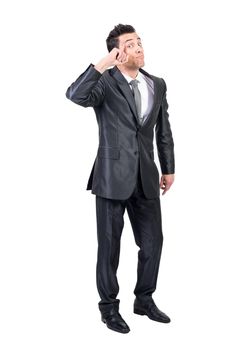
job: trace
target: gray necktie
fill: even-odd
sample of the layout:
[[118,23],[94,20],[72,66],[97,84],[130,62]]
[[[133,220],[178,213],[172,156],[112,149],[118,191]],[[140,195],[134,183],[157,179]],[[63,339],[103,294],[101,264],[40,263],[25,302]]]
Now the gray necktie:
[[129,84],[132,86],[132,91],[134,98],[136,106],[137,113],[140,124],[142,123],[143,118],[141,118],[141,96],[140,92],[138,88],[138,85],[139,81],[135,79],[136,80],[131,80]]

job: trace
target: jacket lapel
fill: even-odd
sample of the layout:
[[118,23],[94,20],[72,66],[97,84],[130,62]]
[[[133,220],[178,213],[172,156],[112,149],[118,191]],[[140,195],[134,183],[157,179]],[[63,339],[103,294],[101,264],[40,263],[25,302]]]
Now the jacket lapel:
[[144,127],[151,117],[153,111],[158,101],[158,95],[157,91],[156,80],[148,73],[142,69],[140,67],[139,71],[143,74],[150,78],[153,81],[154,85],[154,100],[152,108],[148,116],[142,126],[139,124],[135,102],[131,89],[127,81],[122,74],[119,69],[115,66],[115,67],[111,69],[112,76],[116,79],[119,88],[123,95],[126,99],[135,118],[137,123],[140,127]]
[[143,127],[148,123],[151,118],[153,114],[153,112],[155,108],[159,101],[158,87],[157,86],[156,79],[153,77],[148,73],[141,68],[138,70],[143,74],[150,78],[153,82],[154,92],[154,98],[152,107],[146,119],[143,123],[142,127]]
[[137,112],[134,98],[130,87],[127,81],[117,67],[116,66],[112,69],[112,73],[115,79],[117,80],[118,86],[120,89],[123,95],[126,99],[134,116],[135,117],[137,122],[138,122]]
[[156,83],[156,79],[153,77],[148,73],[142,69],[140,67],[139,71],[143,74],[150,78],[153,82],[154,86],[154,101],[151,112],[153,110],[155,106],[158,102],[159,95],[158,94]]

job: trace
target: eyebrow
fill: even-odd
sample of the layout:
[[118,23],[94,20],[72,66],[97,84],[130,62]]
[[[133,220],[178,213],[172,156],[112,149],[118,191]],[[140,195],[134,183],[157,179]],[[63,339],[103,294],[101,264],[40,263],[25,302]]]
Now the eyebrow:
[[[129,39],[125,41],[125,43],[129,41],[135,40],[133,39]],[[141,40],[140,36],[139,38],[138,36],[137,40]]]

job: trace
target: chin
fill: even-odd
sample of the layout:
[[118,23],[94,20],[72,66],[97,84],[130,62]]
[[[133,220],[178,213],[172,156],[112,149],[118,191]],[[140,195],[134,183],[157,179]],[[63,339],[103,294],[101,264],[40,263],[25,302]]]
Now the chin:
[[140,68],[144,66],[145,64],[144,58],[140,58],[142,59],[139,59],[137,63],[138,63],[138,67]]

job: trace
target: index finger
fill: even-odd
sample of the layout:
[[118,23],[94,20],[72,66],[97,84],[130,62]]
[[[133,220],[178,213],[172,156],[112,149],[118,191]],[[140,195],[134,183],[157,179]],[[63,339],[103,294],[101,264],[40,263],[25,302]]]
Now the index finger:
[[127,47],[127,43],[123,42],[125,43],[122,42],[119,46],[119,50],[122,52],[123,52],[127,53],[125,51]]
[[123,55],[121,54],[125,53],[124,48],[120,48],[118,53],[117,56],[117,57]]

